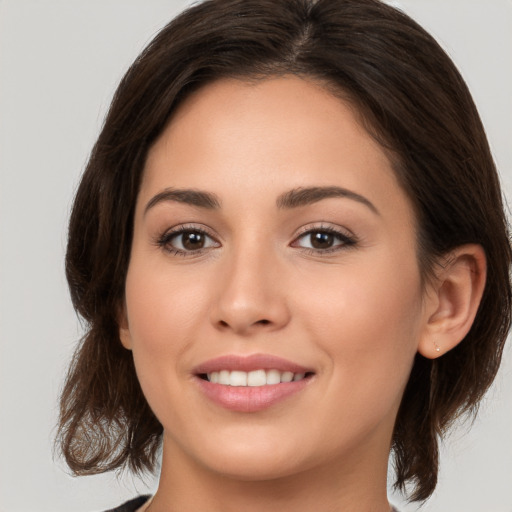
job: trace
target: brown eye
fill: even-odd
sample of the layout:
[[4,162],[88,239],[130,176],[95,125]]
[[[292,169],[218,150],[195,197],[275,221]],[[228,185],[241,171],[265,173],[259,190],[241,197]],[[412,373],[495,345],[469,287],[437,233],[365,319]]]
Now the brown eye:
[[329,248],[333,246],[335,240],[335,236],[331,233],[325,232],[313,232],[309,235],[310,237],[310,243],[312,248],[319,249],[325,249]]
[[298,247],[315,251],[319,253],[333,251],[344,248],[349,246],[353,246],[356,242],[354,238],[341,232],[329,229],[314,229],[304,233],[292,243],[292,247]]
[[180,235],[181,237],[181,242],[184,249],[189,250],[197,250],[203,248],[205,244],[205,234],[198,232],[187,232]]
[[181,229],[176,231],[164,234],[158,242],[160,246],[171,252],[180,253],[191,253],[205,249],[220,247],[219,243],[206,233],[201,230],[193,229]]

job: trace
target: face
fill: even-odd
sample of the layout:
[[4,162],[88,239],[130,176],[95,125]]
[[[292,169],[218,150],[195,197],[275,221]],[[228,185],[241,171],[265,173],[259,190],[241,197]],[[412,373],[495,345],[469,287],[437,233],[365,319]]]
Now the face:
[[279,477],[314,468],[376,463],[375,457],[387,458],[394,421],[425,321],[423,293],[416,255],[415,222],[409,200],[398,184],[386,154],[362,128],[351,108],[316,84],[294,77],[284,77],[253,83],[231,80],[219,81],[195,93],[180,108],[149,153],[136,206],[133,242],[126,284],[125,314],[120,331],[122,343],[133,352],[138,377],[149,404],[164,427],[164,453],[214,472],[250,479]]

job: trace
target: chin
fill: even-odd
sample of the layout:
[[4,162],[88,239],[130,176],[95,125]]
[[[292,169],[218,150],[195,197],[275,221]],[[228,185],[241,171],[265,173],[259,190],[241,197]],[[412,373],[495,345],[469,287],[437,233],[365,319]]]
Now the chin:
[[208,466],[211,471],[218,474],[222,474],[223,476],[234,480],[247,481],[264,481],[282,479],[305,470],[304,463],[299,461],[283,460],[270,453],[264,455],[252,453],[252,456],[247,453],[242,456],[235,454],[217,459]]
[[[176,446],[164,446],[165,453],[165,448],[169,448],[169,458],[174,458],[173,453],[176,449],[184,452],[208,472],[235,480],[248,481],[258,481],[278,479],[292,475],[305,469],[307,449],[297,450],[297,446],[305,447],[298,437],[280,435],[273,429],[269,432],[258,432],[253,429],[240,429],[235,433],[231,428],[229,432],[225,432],[220,435],[210,435],[202,433],[194,436],[194,442],[188,443],[180,449]],[[174,442],[170,441],[163,444],[168,445]]]

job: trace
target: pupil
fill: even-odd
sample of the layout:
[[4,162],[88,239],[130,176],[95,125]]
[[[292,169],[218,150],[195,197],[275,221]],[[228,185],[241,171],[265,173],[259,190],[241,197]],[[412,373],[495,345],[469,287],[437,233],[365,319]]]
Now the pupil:
[[182,243],[185,248],[191,250],[196,250],[202,248],[204,245],[204,235],[200,233],[196,232],[192,232],[183,234]]
[[331,247],[333,243],[334,239],[334,235],[329,233],[321,232],[316,232],[311,235],[311,242],[313,247],[317,249],[323,249]]

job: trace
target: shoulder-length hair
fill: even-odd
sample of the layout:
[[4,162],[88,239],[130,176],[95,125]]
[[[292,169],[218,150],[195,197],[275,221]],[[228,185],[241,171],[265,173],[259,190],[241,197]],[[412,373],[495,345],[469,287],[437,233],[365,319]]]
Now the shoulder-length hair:
[[61,396],[59,434],[60,447],[71,469],[77,474],[97,473],[126,466],[135,471],[153,470],[163,428],[145,401],[137,380],[131,353],[123,348],[119,340],[117,318],[122,304],[132,236],[134,208],[148,150],[163,130],[179,104],[193,91],[221,78],[259,79],[290,74],[318,81],[356,108],[366,129],[388,151],[400,183],[413,204],[417,220],[418,263],[424,278],[428,278],[438,257],[465,243],[481,244],[487,257],[487,281],[480,307],[470,332],[456,348],[434,361],[417,355],[396,421],[392,443],[398,489],[413,484],[412,501],[429,498],[437,483],[439,438],[460,414],[473,411],[496,375],[510,323],[511,297],[509,274],[511,252],[498,177],[481,121],[466,85],[451,60],[429,34],[402,12],[375,0],[209,0],[188,9],[168,24],[138,57],[120,83],[76,195],[69,226],[66,269],[73,305],[88,327],[78,347]]

